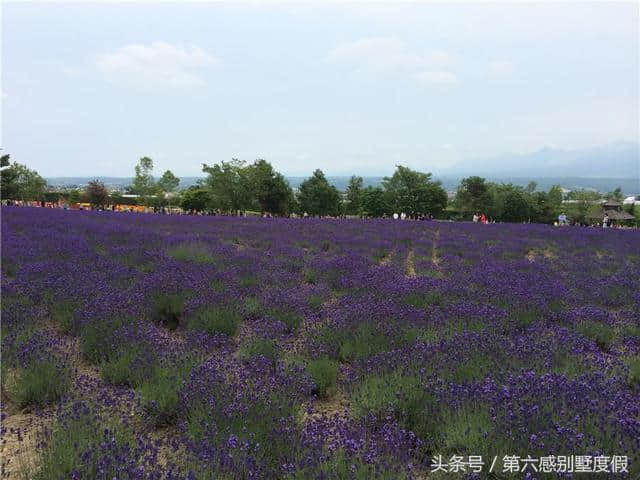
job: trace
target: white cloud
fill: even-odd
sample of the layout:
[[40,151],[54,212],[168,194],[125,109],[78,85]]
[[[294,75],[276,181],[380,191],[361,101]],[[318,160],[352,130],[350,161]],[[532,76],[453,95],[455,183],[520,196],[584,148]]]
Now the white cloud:
[[458,77],[455,73],[448,71],[423,71],[416,74],[415,77],[420,84],[424,86],[437,87],[451,87],[456,86],[459,82]]
[[512,62],[505,60],[496,60],[489,62],[486,72],[486,76],[493,78],[507,78],[512,76],[514,72],[514,66]]
[[91,63],[94,68],[108,80],[116,84],[140,88],[163,88],[201,86],[205,84],[204,78],[199,74],[200,70],[217,64],[218,60],[201,48],[193,45],[175,45],[163,42],[154,42],[148,45],[140,44],[132,44],[123,46],[112,52],[98,54],[93,57]]
[[369,37],[339,45],[330,52],[327,58],[332,62],[349,64],[359,68],[366,68],[378,71],[394,71],[403,70],[413,71],[441,66],[449,62],[449,55],[445,52],[435,50],[424,53],[417,53],[409,50],[404,41],[394,37]]

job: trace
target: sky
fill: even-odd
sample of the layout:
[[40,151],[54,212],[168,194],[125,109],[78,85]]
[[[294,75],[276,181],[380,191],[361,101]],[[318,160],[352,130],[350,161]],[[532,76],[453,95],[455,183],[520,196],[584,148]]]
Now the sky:
[[319,167],[329,175],[385,175],[399,163],[419,170],[448,173],[464,166],[466,158],[530,152],[546,147],[574,149],[638,139],[639,120],[638,3],[398,3],[336,2],[320,4],[310,1],[303,4],[266,2],[170,3],[59,3],[2,2],[1,140],[2,151],[46,176],[132,176],[135,163],[142,155],[153,158],[157,175],[168,168],[179,176],[200,176],[202,165],[237,158],[249,161],[264,157],[285,175],[307,175]]

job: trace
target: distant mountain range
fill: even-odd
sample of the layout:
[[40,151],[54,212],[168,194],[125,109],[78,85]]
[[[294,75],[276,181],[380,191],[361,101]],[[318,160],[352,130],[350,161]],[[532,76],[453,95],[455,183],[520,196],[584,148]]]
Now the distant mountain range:
[[524,154],[505,154],[493,157],[468,159],[453,167],[450,172],[453,175],[461,175],[478,174],[489,177],[566,177],[597,178],[626,178],[640,181],[640,145],[636,142],[620,141],[615,143],[584,149],[568,150],[546,147],[535,152]]

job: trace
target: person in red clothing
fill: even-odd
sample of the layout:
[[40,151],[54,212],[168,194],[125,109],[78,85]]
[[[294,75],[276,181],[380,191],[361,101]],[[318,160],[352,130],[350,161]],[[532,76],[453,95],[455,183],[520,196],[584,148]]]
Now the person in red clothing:
[[487,222],[485,214],[484,213],[482,214],[480,219],[482,224],[486,224]]

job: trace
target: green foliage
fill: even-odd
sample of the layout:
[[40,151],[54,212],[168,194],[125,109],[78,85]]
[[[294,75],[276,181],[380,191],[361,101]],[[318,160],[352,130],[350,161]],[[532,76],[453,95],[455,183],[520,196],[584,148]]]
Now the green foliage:
[[279,355],[279,349],[277,343],[271,339],[259,337],[254,337],[241,346],[238,353],[241,359],[249,359],[258,355],[263,356],[271,361],[274,368]]
[[142,201],[144,205],[149,205],[150,199],[149,197],[155,193],[156,187],[154,178],[152,174],[153,168],[153,162],[151,158],[147,157],[141,157],[139,162],[135,167],[135,176],[130,189],[132,193],[140,195]]
[[633,386],[640,386],[640,355],[635,355],[624,359],[624,362],[628,369],[628,383]]
[[306,367],[307,372],[311,377],[316,387],[316,392],[320,398],[328,398],[335,390],[339,369],[339,363],[326,357],[309,361]]
[[458,187],[455,199],[455,204],[459,211],[467,215],[471,215],[480,212],[487,212],[491,209],[493,199],[489,190],[489,187],[484,178],[476,176],[472,176],[463,179]]
[[253,287],[258,285],[258,280],[255,275],[250,274],[248,275],[244,275],[240,277],[239,282],[240,286],[246,288],[248,288]]
[[392,208],[389,204],[388,199],[382,187],[367,186],[362,192],[362,205],[363,213],[372,217],[380,217],[391,212]]
[[158,181],[157,184],[157,188],[160,192],[165,193],[170,193],[175,192],[179,185],[180,179],[173,174],[170,170],[166,170]]
[[283,175],[275,171],[270,163],[262,159],[258,159],[251,165],[246,167],[248,177],[252,192],[260,207],[261,212],[267,212],[278,215],[286,215],[291,212],[294,205],[294,198],[293,191]]
[[208,307],[198,313],[189,320],[188,324],[188,328],[192,330],[201,330],[213,335],[220,333],[232,336],[235,334],[242,319],[240,314],[234,307],[223,305],[217,305]]
[[263,307],[260,300],[254,297],[246,297],[244,301],[244,312],[247,318],[252,319],[258,318],[263,312]]
[[361,215],[363,212],[363,178],[355,175],[350,177],[350,181],[346,191],[346,196],[345,213],[352,215]]
[[488,409],[481,405],[474,404],[472,405],[464,405],[456,409],[450,409],[441,415],[442,421],[440,432],[438,445],[441,452],[447,454],[460,453],[468,455],[478,455],[480,451],[486,457],[488,452],[487,447],[487,436],[493,429],[492,421]]
[[208,190],[199,186],[191,186],[182,193],[181,208],[187,211],[194,211],[201,212],[207,210],[207,209],[211,203],[211,198]]
[[347,362],[354,360],[360,360],[380,352],[387,351],[390,347],[390,341],[387,335],[383,332],[377,330],[371,325],[367,323],[362,323],[357,328],[348,330],[328,326],[322,329],[319,333],[319,339],[321,343],[329,347],[332,357]]
[[246,167],[246,162],[237,159],[233,159],[229,162],[223,161],[212,166],[203,163],[203,171],[207,176],[205,182],[205,187],[209,193],[211,204],[214,208],[229,212],[233,212],[241,210],[247,210],[252,208],[252,188],[250,175]]
[[123,385],[132,387],[136,387],[142,383],[148,376],[150,372],[150,366],[139,358],[144,354],[141,348],[136,346],[127,346],[120,349],[116,355],[111,356],[102,363],[100,367],[101,373],[105,380],[115,385]]
[[615,331],[608,325],[592,321],[584,321],[577,326],[577,331],[584,336],[590,339],[596,343],[600,349],[607,352],[613,343],[615,338]]
[[94,207],[104,207],[109,201],[109,193],[104,184],[104,183],[96,179],[97,180],[90,181],[87,185],[85,192],[88,201]]
[[309,215],[330,216],[336,216],[340,214],[342,210],[341,198],[339,192],[334,186],[330,185],[322,171],[317,168],[311,177],[302,182],[299,188],[299,192],[298,199],[300,211]]
[[302,322],[303,320],[302,316],[296,312],[291,310],[285,309],[275,309],[271,311],[271,315],[273,318],[282,322],[286,325],[290,333],[295,331]]
[[307,299],[307,305],[314,310],[319,310],[321,309],[324,302],[324,300],[322,296],[313,294],[315,295],[310,295]]
[[[36,171],[32,170],[21,164],[15,162],[0,172],[0,195],[2,199],[23,200],[42,200],[46,189],[46,181]],[[7,155],[4,161],[8,162],[9,158]]]
[[183,243],[170,248],[168,251],[169,256],[181,261],[187,261],[199,264],[214,264],[216,261],[215,257],[211,254],[207,245],[203,243]]
[[435,430],[434,426],[438,421],[430,415],[424,415],[435,402],[434,398],[428,393],[417,376],[403,374],[399,372],[391,372],[366,377],[362,382],[355,387],[351,397],[352,410],[355,417],[360,418],[370,414],[382,421],[389,415],[393,415],[401,424],[411,429],[418,435],[426,436]]
[[109,360],[113,355],[117,354],[116,337],[119,328],[123,326],[124,322],[120,319],[106,319],[98,321],[93,321],[83,326],[80,331],[80,347],[84,357],[91,363],[96,364]]
[[444,298],[441,292],[436,290],[433,290],[428,292],[422,293],[412,293],[406,297],[405,302],[410,305],[420,308],[426,309],[436,305],[440,306],[444,304]]
[[170,294],[159,294],[154,295],[152,311],[151,313],[153,321],[162,325],[170,330],[175,330],[181,322],[183,312],[184,296],[178,293]]
[[118,478],[120,465],[117,458],[112,458],[104,464],[98,464],[98,456],[86,453],[91,452],[97,453],[104,442],[114,442],[111,446],[115,450],[125,448],[135,449],[135,444],[132,432],[126,428],[114,425],[110,426],[101,422],[93,413],[78,408],[74,413],[69,413],[65,416],[63,421],[58,421],[53,427],[39,461],[38,468],[29,474],[29,478],[36,480],[46,480],[68,478],[96,479],[101,478]]
[[7,386],[11,396],[19,408],[24,408],[29,406],[42,407],[55,402],[63,397],[68,391],[71,385],[70,372],[67,366],[52,358],[31,360],[26,366],[18,368],[12,383]]
[[140,404],[144,411],[147,419],[153,426],[157,427],[174,423],[178,416],[180,403],[180,394],[184,381],[188,378],[191,371],[196,362],[196,358],[189,358],[174,365],[169,365],[155,368],[152,375],[148,376],[140,385],[137,391]]
[[317,272],[313,270],[305,270],[303,273],[303,278],[305,283],[312,284],[316,284],[317,282]]
[[396,212],[403,212],[409,214],[429,214],[438,215],[447,207],[447,195],[440,182],[432,181],[432,174],[414,171],[409,168],[398,165],[392,177],[385,177],[382,183],[391,208]]
[[67,301],[54,302],[50,309],[50,314],[53,321],[57,325],[61,332],[65,334],[70,332],[73,326],[73,316],[75,312],[75,306],[73,302]]

